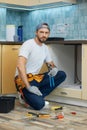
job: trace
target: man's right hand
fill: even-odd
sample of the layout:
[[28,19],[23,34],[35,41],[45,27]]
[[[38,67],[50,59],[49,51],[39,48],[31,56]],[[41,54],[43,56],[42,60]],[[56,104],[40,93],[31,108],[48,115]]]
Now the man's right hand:
[[55,67],[53,68],[49,71],[48,75],[53,77],[54,76],[57,74],[58,70],[58,69],[59,68]]
[[39,89],[35,86],[29,86],[31,87],[27,88],[28,91],[35,94],[39,96],[42,96],[42,94]]

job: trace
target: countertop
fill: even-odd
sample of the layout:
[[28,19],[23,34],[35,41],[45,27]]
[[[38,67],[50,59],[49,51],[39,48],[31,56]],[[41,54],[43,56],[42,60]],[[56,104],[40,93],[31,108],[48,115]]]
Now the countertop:
[[87,40],[63,40],[65,41],[61,40],[57,41],[56,40],[54,41],[46,41],[46,44],[59,44],[72,45],[76,45],[87,44]]
[[0,44],[3,45],[22,45],[23,42],[19,42],[11,41],[0,41]]
[[[53,40],[51,41],[47,41],[44,43],[49,44],[59,44],[72,45],[76,45],[87,44],[87,40]],[[19,42],[9,41],[0,41],[0,44],[3,45],[22,45],[23,42]]]

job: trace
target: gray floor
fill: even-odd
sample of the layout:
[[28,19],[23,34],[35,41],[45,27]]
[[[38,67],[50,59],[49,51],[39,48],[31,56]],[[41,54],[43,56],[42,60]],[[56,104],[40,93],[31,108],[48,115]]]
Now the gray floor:
[[[16,100],[15,105],[15,109],[12,111],[6,114],[4,114],[0,113],[0,130],[46,130],[44,129],[49,130],[87,130],[87,108],[83,107],[73,106],[51,102],[50,103],[49,107],[41,110],[39,111],[32,110],[31,108],[26,108],[22,105],[19,104],[18,100]],[[28,114],[28,112],[43,113],[47,113],[51,116],[47,117],[38,117],[34,116],[30,117]],[[61,106],[64,108],[61,110],[53,110],[53,106],[54,107],[57,106]],[[60,114],[64,115],[64,118],[60,119],[55,118]]]

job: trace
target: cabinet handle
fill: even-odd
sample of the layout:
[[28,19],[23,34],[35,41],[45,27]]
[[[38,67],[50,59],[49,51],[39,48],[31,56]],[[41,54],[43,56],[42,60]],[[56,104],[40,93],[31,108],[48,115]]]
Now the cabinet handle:
[[69,95],[65,92],[61,92],[61,94],[65,95]]
[[18,50],[20,48],[12,48],[12,50]]

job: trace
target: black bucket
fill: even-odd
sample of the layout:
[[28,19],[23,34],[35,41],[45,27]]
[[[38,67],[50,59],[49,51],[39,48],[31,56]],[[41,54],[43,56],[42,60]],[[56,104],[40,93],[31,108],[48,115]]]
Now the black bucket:
[[0,99],[0,113],[7,113],[14,109],[15,103],[15,97],[11,96],[1,96]]

